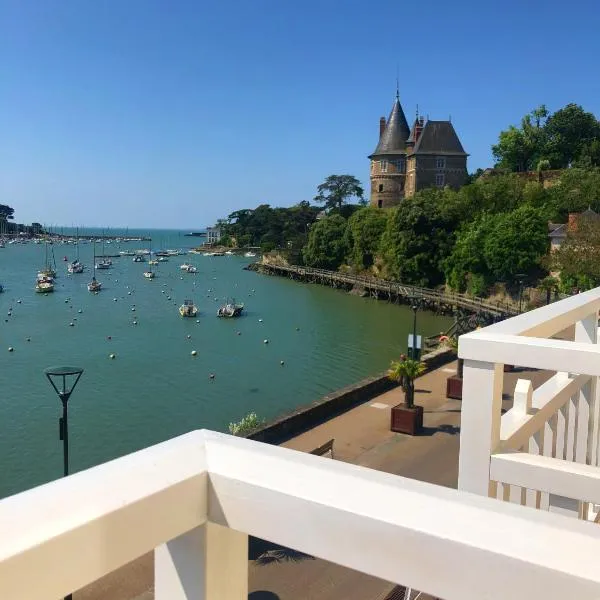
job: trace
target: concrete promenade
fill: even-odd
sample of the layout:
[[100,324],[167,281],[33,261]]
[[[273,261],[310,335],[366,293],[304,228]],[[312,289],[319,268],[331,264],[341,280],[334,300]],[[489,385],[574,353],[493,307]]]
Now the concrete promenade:
[[[403,401],[403,393],[398,387],[287,442],[282,445],[300,451],[309,451],[334,438],[334,459],[366,466],[370,468],[453,488],[457,485],[460,421],[460,402],[445,399],[445,381],[454,371],[457,363],[451,363],[420,378],[416,383],[416,402],[425,408],[424,431],[420,436],[412,437],[390,432],[390,407]],[[253,540],[250,546],[249,600],[383,600],[394,586],[387,582],[259,540]],[[153,564],[152,553],[141,558],[74,594],[74,600],[152,600]],[[505,374],[505,392],[513,392],[517,377],[531,378],[535,387],[546,377],[542,372],[522,372]],[[507,395],[504,408],[510,407],[511,399]],[[303,515],[290,515],[290,518],[302,519]]]

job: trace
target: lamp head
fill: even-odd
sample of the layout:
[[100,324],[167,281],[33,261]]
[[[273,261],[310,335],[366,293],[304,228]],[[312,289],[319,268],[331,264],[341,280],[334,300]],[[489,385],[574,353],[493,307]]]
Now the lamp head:
[[75,388],[84,370],[83,368],[70,366],[56,366],[44,369],[44,373],[59,397],[63,400],[67,400]]

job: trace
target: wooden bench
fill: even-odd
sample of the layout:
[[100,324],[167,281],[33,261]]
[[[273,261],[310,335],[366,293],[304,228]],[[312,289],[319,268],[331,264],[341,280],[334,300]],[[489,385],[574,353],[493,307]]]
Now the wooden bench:
[[333,448],[334,442],[334,438],[322,445],[309,452],[311,454],[321,456],[326,455],[329,451],[331,454],[331,458],[334,458]]

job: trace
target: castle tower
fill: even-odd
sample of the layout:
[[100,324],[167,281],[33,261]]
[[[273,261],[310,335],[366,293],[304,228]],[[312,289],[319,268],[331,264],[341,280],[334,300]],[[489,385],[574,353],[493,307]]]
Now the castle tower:
[[370,180],[371,184],[370,203],[373,207],[385,208],[397,205],[404,196],[406,169],[406,142],[410,133],[406,118],[399,101],[398,92],[387,123],[383,117],[380,120],[380,135],[378,144],[374,152],[368,157],[371,161]]

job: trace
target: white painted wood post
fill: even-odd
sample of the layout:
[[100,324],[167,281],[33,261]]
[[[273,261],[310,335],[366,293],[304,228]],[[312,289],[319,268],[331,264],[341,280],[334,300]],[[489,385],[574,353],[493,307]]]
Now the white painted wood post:
[[464,365],[460,447],[458,489],[486,496],[496,494],[495,485],[490,486],[489,473],[491,455],[499,445],[503,382],[503,365],[465,359]]
[[248,592],[248,535],[231,529],[211,523],[207,523],[155,548],[155,600],[247,600]]

